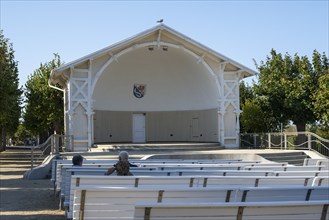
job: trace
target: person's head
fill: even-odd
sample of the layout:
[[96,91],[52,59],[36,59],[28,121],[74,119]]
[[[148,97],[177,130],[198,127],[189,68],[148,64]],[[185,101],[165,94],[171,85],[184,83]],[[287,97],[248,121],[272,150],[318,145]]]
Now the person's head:
[[118,176],[125,176],[129,175],[130,167],[129,162],[127,161],[118,161],[115,166],[116,168],[116,172]]
[[74,155],[72,159],[72,161],[73,165],[80,166],[82,166],[83,161],[83,157],[80,155]]
[[124,151],[121,151],[119,154],[119,161],[128,161],[129,160],[129,156],[128,152]]

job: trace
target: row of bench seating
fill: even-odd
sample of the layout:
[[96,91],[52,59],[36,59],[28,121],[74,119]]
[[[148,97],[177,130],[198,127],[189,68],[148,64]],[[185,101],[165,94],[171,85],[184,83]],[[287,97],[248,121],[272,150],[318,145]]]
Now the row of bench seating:
[[[237,205],[244,207],[248,207],[251,203],[261,204],[277,202],[282,205],[282,201],[300,201],[322,201],[317,203],[320,208],[327,207],[325,201],[328,200],[329,187],[286,187],[280,188],[260,187],[232,188],[234,187],[216,188],[167,188],[160,187],[150,188],[109,187],[107,188],[93,187],[81,187],[75,190],[73,213],[73,219],[84,219],[86,220],[94,218],[97,212],[97,219],[177,219],[191,217],[191,219],[202,219],[206,216],[210,219],[231,219],[226,216],[227,208],[231,209]],[[249,219],[244,215],[252,210],[248,209],[244,214],[240,213],[241,218],[237,218],[238,214],[236,209],[230,211],[233,219],[243,219]],[[254,209],[252,216],[258,215],[258,218],[251,219],[265,219],[258,209]],[[215,204],[219,207],[223,206],[220,213],[215,210],[207,210]],[[307,214],[316,214],[318,217],[324,210],[314,210],[312,205],[312,212]],[[312,203],[309,202],[305,203],[300,203],[303,209]],[[199,206],[207,209],[200,209],[196,212],[192,209]],[[295,211],[294,215],[299,215],[302,210]],[[179,204],[182,208],[174,209]],[[143,205],[135,205],[140,203],[148,203]],[[307,219],[321,219],[312,217]]]
[[[258,167],[254,166],[255,169],[239,170],[221,170],[222,166],[218,169],[200,170],[195,167],[197,169],[185,169],[181,167],[176,167],[176,170],[170,170],[164,171],[152,170],[140,168],[132,168],[132,173],[136,176],[187,176],[195,175],[198,176],[289,176],[302,176],[311,178],[317,176],[323,176],[327,175],[327,170],[318,171],[319,168],[312,170],[303,171],[303,167],[286,167],[293,169],[279,170],[280,171],[275,170],[276,167],[267,167],[270,169],[257,169]],[[71,175],[103,175],[108,168],[102,168],[82,167],[62,166],[62,172],[61,181],[59,181],[57,187],[57,191],[61,191],[63,194],[67,185],[70,185]],[[291,170],[293,171],[286,171]]]
[[[321,165],[317,163],[300,167],[291,166],[286,163],[275,164],[251,163],[238,163],[242,161],[226,161],[223,163],[211,161],[194,163],[185,161],[181,163],[178,161],[169,161],[166,163],[161,163],[156,161],[139,163],[144,167],[139,167],[131,170],[135,176],[131,177],[103,176],[103,174],[113,161],[107,163],[97,164],[95,160],[95,163],[85,165],[81,168],[72,167],[60,162],[57,164],[61,171],[61,176],[55,178],[58,183],[61,178],[63,183],[59,189],[65,199],[64,203],[68,208],[67,217],[71,218],[75,216],[77,212],[82,213],[75,208],[74,194],[80,191],[85,193],[82,197],[90,194],[91,188],[101,189],[116,186],[116,190],[123,187],[135,190],[155,189],[159,187],[163,189],[169,187],[173,189],[183,188],[186,189],[196,189],[201,190],[218,188],[218,186],[224,187],[231,186],[235,186],[235,192],[237,187],[252,186],[260,187],[269,186],[276,188],[283,188],[289,185],[294,186],[293,188],[302,186],[304,190],[311,185],[324,185],[328,186],[328,175],[326,175],[328,169],[325,163]],[[133,212],[131,212],[128,219],[133,219]],[[323,191],[329,195],[328,187]],[[150,212],[150,207],[145,210],[145,212]],[[315,191],[309,189],[309,199],[310,197],[310,192]],[[101,215],[97,212],[96,219]],[[87,219],[83,213],[82,219]],[[299,196],[303,194],[296,191]],[[81,214],[79,217],[73,219],[81,219]],[[228,170],[222,170],[225,166]],[[329,203],[328,199],[322,198]],[[105,219],[116,219],[115,217]],[[193,200],[192,196],[189,201]],[[309,171],[302,171],[307,169]],[[169,177],[163,175],[169,175]]]
[[91,176],[73,175],[70,188],[64,195],[64,204],[68,213],[72,211],[74,195],[74,192],[81,187],[98,187],[102,188],[109,187],[118,187],[145,188],[170,188],[168,187],[175,188],[177,187],[182,188],[199,188],[203,189],[208,188],[229,187],[270,187],[283,188],[288,186],[299,187],[313,186],[318,186],[320,180],[322,182],[322,186],[328,186],[328,177],[315,177],[314,179],[306,177],[266,177],[248,176],[224,177],[212,176],[214,177],[196,176],[185,177],[181,176],[176,177],[172,176],[168,177],[164,176],[154,177],[156,176],[141,176],[137,177],[133,176]]
[[[307,202],[299,201],[288,202],[282,201],[277,202],[268,202],[228,203],[161,203],[163,204],[155,203],[149,203],[135,204],[134,209],[134,220],[167,220],[171,219],[180,220],[213,220],[217,219],[234,220],[276,220],[281,219],[288,220],[326,220],[329,218],[328,211],[328,203],[321,201],[311,201]],[[113,218],[104,218],[108,220]]]
[[[170,170],[174,169],[179,165],[185,169],[207,170],[210,169],[214,170],[215,169],[229,169],[238,170],[245,165],[249,165],[258,164],[258,162],[246,161],[242,162],[239,160],[210,160],[200,161],[194,162],[190,160],[185,161],[179,160],[168,160],[164,161],[154,160],[149,161],[141,160],[132,161],[139,165],[138,170]],[[52,171],[52,176],[51,180],[54,184],[54,188],[58,191],[61,191],[62,173],[63,167],[71,167],[71,160],[54,160],[52,163],[53,167],[52,170],[56,170],[56,172]],[[117,160],[101,160],[97,162],[97,160],[85,160],[83,168],[92,167],[99,167],[108,168],[114,164]]]
[[[192,164],[181,166],[168,165],[166,166],[155,166],[154,164],[148,165],[144,164],[144,167],[138,167],[137,170],[160,170],[164,171],[183,170],[211,170],[216,171],[225,170],[223,171],[230,170],[245,170],[254,171],[258,170],[279,171],[318,171],[327,169],[327,166],[302,166],[304,167],[298,166],[288,166],[284,162],[279,164],[254,164],[250,165],[232,164],[224,164],[226,165],[220,164]],[[61,176],[66,173],[62,171],[72,166],[68,165],[57,164],[56,178],[53,178],[54,182],[54,186],[59,192],[62,186],[61,182],[64,177]],[[111,165],[107,164],[89,164],[83,166],[84,168],[95,167],[102,167],[106,169]]]
[[[234,159],[230,160],[195,160],[181,160],[177,159],[171,160],[159,160],[152,159],[148,160],[130,160],[130,162],[139,165],[139,167],[146,166],[150,166],[153,164],[157,166],[160,164],[163,166],[168,165],[170,166],[179,164],[180,165],[187,165],[198,164],[196,165],[205,164],[218,164],[222,165],[235,164],[249,165],[256,164],[260,163],[260,161],[243,161]],[[52,165],[51,180],[52,182],[56,182],[58,177],[60,177],[61,173],[61,167],[67,165],[72,165],[72,160],[70,159],[63,160],[61,159],[56,159],[52,160]],[[87,166],[94,166],[101,167],[105,166],[107,167],[112,165],[116,163],[118,161],[116,160],[107,160],[101,159],[99,160],[84,160],[84,165]]]

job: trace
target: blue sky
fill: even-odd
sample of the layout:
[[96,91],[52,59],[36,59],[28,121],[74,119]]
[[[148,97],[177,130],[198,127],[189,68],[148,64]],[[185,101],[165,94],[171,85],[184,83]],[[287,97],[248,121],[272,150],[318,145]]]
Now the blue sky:
[[301,56],[305,55],[310,58],[314,49],[329,56],[329,30],[329,0],[275,1],[260,0],[256,1],[159,1],[43,1],[32,1],[0,0],[0,28],[13,45],[19,70],[20,84],[24,85],[28,78],[41,64],[53,60],[53,53],[58,53],[63,61],[67,63],[125,39],[157,25],[156,21],[162,18],[166,25],[208,47],[252,69],[256,70],[253,60],[254,58],[257,62],[264,61],[272,48],[283,54],[287,52],[291,55],[297,53]]

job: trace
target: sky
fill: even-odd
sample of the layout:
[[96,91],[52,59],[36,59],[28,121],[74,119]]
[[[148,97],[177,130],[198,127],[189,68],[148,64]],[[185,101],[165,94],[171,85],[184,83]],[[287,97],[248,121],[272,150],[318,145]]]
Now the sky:
[[[164,19],[164,24],[223,55],[249,68],[257,71],[254,60],[259,64],[269,56],[271,49],[275,49],[278,53],[311,57],[314,50],[329,55],[329,0],[258,0],[250,1],[246,0],[188,1],[88,1],[69,0],[65,1],[58,1],[0,0],[0,28],[12,44],[15,51],[15,59],[18,63],[20,85],[24,86],[30,75],[44,63],[51,61],[54,57],[54,53],[59,53],[62,62],[68,63],[101,49],[109,46],[158,25],[157,20]],[[251,77],[245,81],[250,84],[257,77]]]

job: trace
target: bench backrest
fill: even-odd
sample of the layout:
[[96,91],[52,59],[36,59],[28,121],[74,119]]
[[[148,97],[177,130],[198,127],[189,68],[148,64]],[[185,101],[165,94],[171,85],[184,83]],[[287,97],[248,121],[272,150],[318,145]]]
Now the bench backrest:
[[275,176],[315,176],[328,176],[329,171],[327,170],[323,170],[321,171],[273,171]]
[[312,166],[244,166],[244,168],[242,169],[249,170],[264,170],[264,169],[276,171],[314,171],[329,170],[324,166],[319,166],[316,165]]
[[[111,218],[128,217],[132,217],[135,203],[143,202],[164,203],[205,203],[203,202],[212,203],[224,202],[227,203],[234,203],[238,201],[247,202],[291,201],[303,201],[318,200],[324,198],[323,194],[329,193],[329,187],[310,187],[264,188],[251,187],[247,188],[199,188],[174,188],[170,189],[148,188],[134,188],[110,187],[106,188],[84,187],[76,188],[74,199],[73,214],[73,219],[79,219],[87,215],[95,219],[105,217],[111,213]],[[310,196],[313,194],[317,196]]]
[[320,176],[313,178],[313,180],[312,185],[315,186],[329,186],[329,177],[328,175],[326,176]]
[[328,210],[328,203],[325,201],[310,201],[306,202],[272,202],[226,203],[195,203],[191,204],[183,203],[147,203],[135,205],[134,220],[161,220],[165,219],[186,220],[196,219],[209,220],[221,219],[232,220],[238,220],[243,219],[252,220],[256,219],[269,220],[278,219],[301,220],[325,220],[329,217]]
[[73,213],[69,214],[68,216],[72,215],[73,219],[83,219],[84,216],[94,217],[98,218],[111,216],[111,219],[118,219],[124,217],[133,217],[135,203],[142,202],[154,202],[158,203],[165,202],[169,202],[184,201],[188,202],[192,200],[196,202],[228,202],[235,196],[231,193],[231,189],[226,188],[218,189],[200,189],[184,188],[168,189],[162,190],[158,188],[153,189],[151,188],[108,188],[93,188],[83,187],[75,190],[74,196]]
[[[221,171],[201,170],[187,170],[179,171],[181,170],[161,171],[152,171],[144,170],[134,169],[131,171],[135,177],[140,176],[272,176],[273,174],[272,172],[264,171],[246,171],[240,170],[242,171],[226,170]],[[93,175],[91,176],[98,175],[96,176],[103,175],[107,169],[101,168],[94,168],[96,169],[88,168],[84,168],[70,167],[65,170],[65,175],[62,175],[63,180],[62,181],[61,193],[61,197],[66,205],[70,199],[70,193],[72,196],[71,187],[71,181],[72,175]],[[116,174],[111,174],[114,175]]]
[[69,213],[73,207],[73,199],[75,190],[81,187],[133,187],[137,188],[141,187],[145,188],[164,187],[171,187],[175,188],[179,187],[186,188],[191,187],[208,188],[229,187],[227,186],[236,187],[253,187],[270,186],[275,187],[298,186],[307,186],[312,183],[313,179],[308,177],[262,177],[250,177],[241,176],[237,177],[231,176],[211,176],[207,177],[201,176],[160,176],[156,177],[146,176],[141,176],[137,177],[133,176],[105,176],[73,175],[72,177],[70,189],[69,193],[65,193],[64,205],[68,207]]
[[304,161],[303,166],[322,165],[327,164],[329,163],[329,159],[323,159],[325,158],[321,159],[309,158],[305,158]]
[[[215,159],[195,160],[173,159],[149,159],[145,160],[137,159],[131,159],[130,162],[133,163],[144,165],[159,164],[163,165],[166,164],[232,164],[236,163],[249,165],[247,164],[256,164],[261,162],[259,161],[243,161],[240,159]],[[61,169],[56,167],[58,166],[56,165],[72,165],[72,159],[52,159],[51,181],[54,182],[56,181],[57,171],[59,171],[59,173]],[[109,164],[114,164],[118,161],[115,159],[87,159],[89,160],[84,160],[84,165],[88,165]]]

